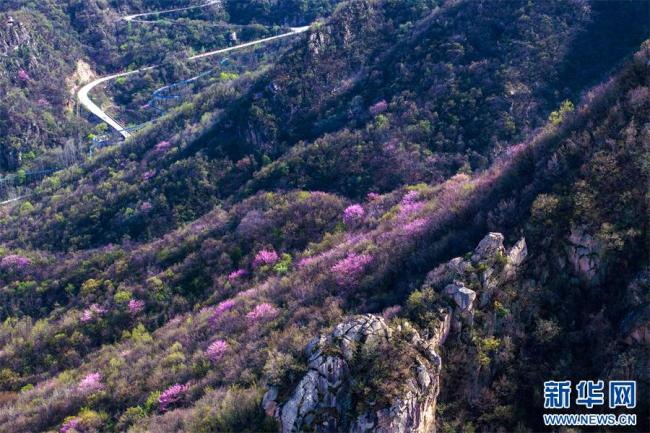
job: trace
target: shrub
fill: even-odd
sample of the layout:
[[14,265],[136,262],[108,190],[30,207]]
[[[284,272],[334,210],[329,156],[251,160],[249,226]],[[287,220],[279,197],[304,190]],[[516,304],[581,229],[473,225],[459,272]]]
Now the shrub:
[[98,391],[103,389],[102,376],[100,373],[90,373],[82,379],[78,386],[77,390],[83,394],[90,394]]
[[276,317],[279,311],[272,305],[268,303],[262,303],[257,306],[245,316],[250,323],[255,323],[270,320]]
[[362,221],[365,215],[365,212],[363,208],[360,204],[356,204],[349,206],[344,210],[343,219],[345,224],[349,226],[355,225]]
[[267,266],[271,266],[275,264],[279,259],[278,254],[273,250],[262,250],[257,253],[253,262],[253,267]]
[[206,355],[214,364],[221,359],[229,349],[229,345],[226,341],[222,340],[216,340],[206,349]]
[[189,388],[187,384],[175,384],[168,388],[159,395],[158,401],[160,410],[164,412],[170,409],[169,408],[183,400]]
[[359,278],[363,273],[367,265],[373,260],[372,256],[365,254],[361,254],[351,253],[345,258],[336,263],[331,269],[332,272],[337,283],[341,286],[357,286]]
[[145,302],[142,300],[135,299],[131,299],[128,304],[128,309],[130,314],[135,315],[141,312],[145,307]]

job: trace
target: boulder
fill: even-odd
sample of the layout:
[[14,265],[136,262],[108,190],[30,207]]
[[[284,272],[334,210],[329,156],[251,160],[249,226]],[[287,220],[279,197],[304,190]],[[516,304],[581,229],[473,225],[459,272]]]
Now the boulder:
[[[439,376],[441,361],[435,349],[446,337],[449,327],[448,315],[442,321],[433,338],[425,341],[408,323],[391,328],[382,317],[372,315],[352,316],[337,326],[330,334],[316,337],[307,345],[308,371],[285,401],[278,401],[278,389],[270,388],[263,399],[264,408],[279,421],[282,433],[305,431],[326,432],[374,433],[413,432],[427,433],[435,431],[435,413],[436,401],[439,390]],[[352,402],[352,387],[361,378],[353,376],[355,371],[360,374],[355,363],[359,362],[359,354],[371,352],[392,344],[406,345],[409,355],[399,360],[385,359],[387,363],[403,363],[406,358],[411,365],[405,382],[401,384],[403,392],[388,405],[374,408],[370,401],[371,409],[358,413]],[[404,367],[396,364],[395,368]]]
[[504,253],[505,251],[503,244],[504,237],[501,233],[491,232],[482,239],[474,251],[471,258],[472,262],[477,263],[496,257],[497,253]]

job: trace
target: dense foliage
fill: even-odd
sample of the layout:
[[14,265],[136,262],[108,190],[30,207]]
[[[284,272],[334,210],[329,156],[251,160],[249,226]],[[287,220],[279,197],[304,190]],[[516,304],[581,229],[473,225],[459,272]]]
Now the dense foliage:
[[[617,3],[621,11],[612,14],[608,3],[581,1],[513,2],[405,0],[301,1],[226,2],[225,10],[195,11],[179,18],[191,31],[182,37],[171,23],[149,30],[110,21],[121,13],[182,6],[180,1],[28,2],[17,16],[26,24],[28,14],[62,25],[99,70],[164,58],[173,50],[207,41],[199,23],[210,21],[295,25],[326,15],[286,49],[275,64],[247,73],[248,60],[236,63],[241,76],[216,79],[130,139],[42,180],[30,197],[0,209],[0,431],[151,432],[278,431],[260,405],[265,389],[272,384],[286,395],[307,370],[304,344],[351,314],[374,312],[396,322],[409,319],[423,336],[431,331],[438,294],[425,283],[427,273],[443,262],[470,251],[488,230],[504,232],[508,245],[525,236],[530,256],[520,277],[496,289],[492,301],[476,308],[473,327],[464,327],[443,347],[442,391],[437,412],[438,431],[541,431],[541,382],[550,378],[633,378],[639,381],[639,396],[648,396],[647,347],[629,340],[627,330],[650,302],[647,238],[650,98],[647,2]],[[356,407],[383,407],[399,394],[404,370],[388,371],[377,354],[365,354],[353,392]],[[11,83],[17,96],[60,93],[63,106],[66,87],[46,79],[45,64],[29,66],[21,56],[1,83]],[[116,83],[110,96],[127,106],[143,102],[137,91],[183,76],[171,62],[168,79],[156,77]],[[577,241],[594,245],[593,269],[572,265],[569,252]],[[52,71],[62,79],[72,73],[78,59],[51,50]],[[584,53],[587,40],[609,53],[599,61]],[[62,141],[67,123],[56,120],[48,133]],[[608,38],[624,19],[628,30],[615,44]],[[638,407],[640,428],[649,428],[647,408]],[[384,350],[397,360],[409,349],[389,346]],[[69,116],[75,134],[91,128]],[[13,123],[15,136],[27,143],[24,126]],[[279,30],[249,26],[252,36]],[[222,44],[226,33],[214,32],[209,43]]]

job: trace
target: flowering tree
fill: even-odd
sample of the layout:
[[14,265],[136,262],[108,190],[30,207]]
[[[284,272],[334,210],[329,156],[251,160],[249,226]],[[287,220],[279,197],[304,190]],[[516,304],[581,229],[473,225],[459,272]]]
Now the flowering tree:
[[218,304],[214,309],[213,314],[209,321],[213,324],[227,311],[231,310],[235,305],[235,301],[231,299],[227,299]]
[[277,316],[279,312],[276,307],[268,303],[262,303],[257,306],[251,311],[246,315],[246,317],[249,323],[254,324],[260,322],[271,320]]
[[400,210],[399,217],[403,219],[408,217],[413,214],[419,212],[424,207],[425,203],[419,200],[419,192],[415,191],[411,191],[404,195],[400,204]]
[[210,344],[206,351],[206,355],[214,364],[221,359],[229,349],[229,345],[226,341],[222,340],[216,340]]
[[235,271],[234,271],[229,274],[227,278],[230,283],[233,283],[238,280],[242,277],[246,275],[246,270],[244,269],[239,269]]
[[179,402],[184,398],[189,388],[188,384],[176,384],[163,391],[160,395],[158,401],[160,410],[164,412],[168,410],[170,407]]
[[141,212],[146,213],[147,213],[153,208],[152,204],[148,201],[144,201],[141,205],[140,208]]
[[145,303],[143,300],[133,299],[129,301],[128,305],[128,309],[130,314],[135,315],[141,312],[145,307]]
[[278,254],[273,250],[262,250],[257,253],[253,262],[253,266],[256,267],[264,266],[265,265],[270,266],[276,263],[279,259]]
[[77,390],[83,394],[90,394],[103,389],[102,376],[100,373],[91,373],[86,376],[79,384]]
[[349,206],[344,210],[343,219],[346,225],[351,226],[355,225],[362,221],[365,215],[365,212],[362,206],[358,204],[353,205]]
[[17,75],[20,80],[23,81],[29,81],[31,78],[27,71],[24,70],[24,69],[20,69]]
[[359,277],[363,274],[367,265],[373,260],[372,255],[351,253],[347,257],[337,262],[331,269],[331,270],[337,283],[341,286],[355,286],[358,282]]
[[388,103],[384,100],[382,100],[372,105],[369,109],[370,113],[374,116],[376,116],[381,113],[385,112],[388,108]]
[[76,430],[80,423],[80,419],[78,417],[74,417],[67,420],[62,426],[60,430],[60,433],[66,433],[72,430]]
[[407,236],[412,236],[423,233],[427,229],[428,220],[425,218],[417,218],[405,224],[402,228],[402,233]]
[[149,180],[154,177],[156,173],[155,170],[148,170],[142,174],[142,180],[146,181]]
[[156,153],[166,153],[170,148],[171,150],[171,143],[168,141],[162,141],[156,145],[154,149]]
[[80,320],[83,323],[89,322],[95,318],[104,314],[108,311],[96,303],[91,305],[88,309],[85,309]]
[[12,269],[17,270],[23,269],[32,264],[30,259],[26,257],[18,255],[9,255],[4,257],[0,261],[0,268],[4,270]]

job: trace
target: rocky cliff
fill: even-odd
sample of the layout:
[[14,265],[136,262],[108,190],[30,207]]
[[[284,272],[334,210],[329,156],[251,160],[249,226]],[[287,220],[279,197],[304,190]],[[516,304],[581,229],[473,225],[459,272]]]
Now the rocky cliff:
[[526,241],[522,239],[507,251],[503,246],[504,237],[499,233],[489,233],[479,244],[467,260],[459,257],[437,267],[427,275],[424,286],[433,288],[439,295],[439,301],[428,307],[437,316],[431,332],[421,333],[406,320],[398,319],[388,322],[382,317],[369,314],[351,317],[336,326],[331,333],[314,338],[305,349],[308,371],[284,399],[277,387],[271,387],[264,397],[264,410],[278,420],[282,433],[305,431],[358,433],[435,432],[436,401],[439,393],[442,362],[437,350],[452,329],[459,331],[463,323],[471,323],[475,299],[480,298],[479,306],[487,304],[493,290],[500,284],[514,277],[527,255]]

